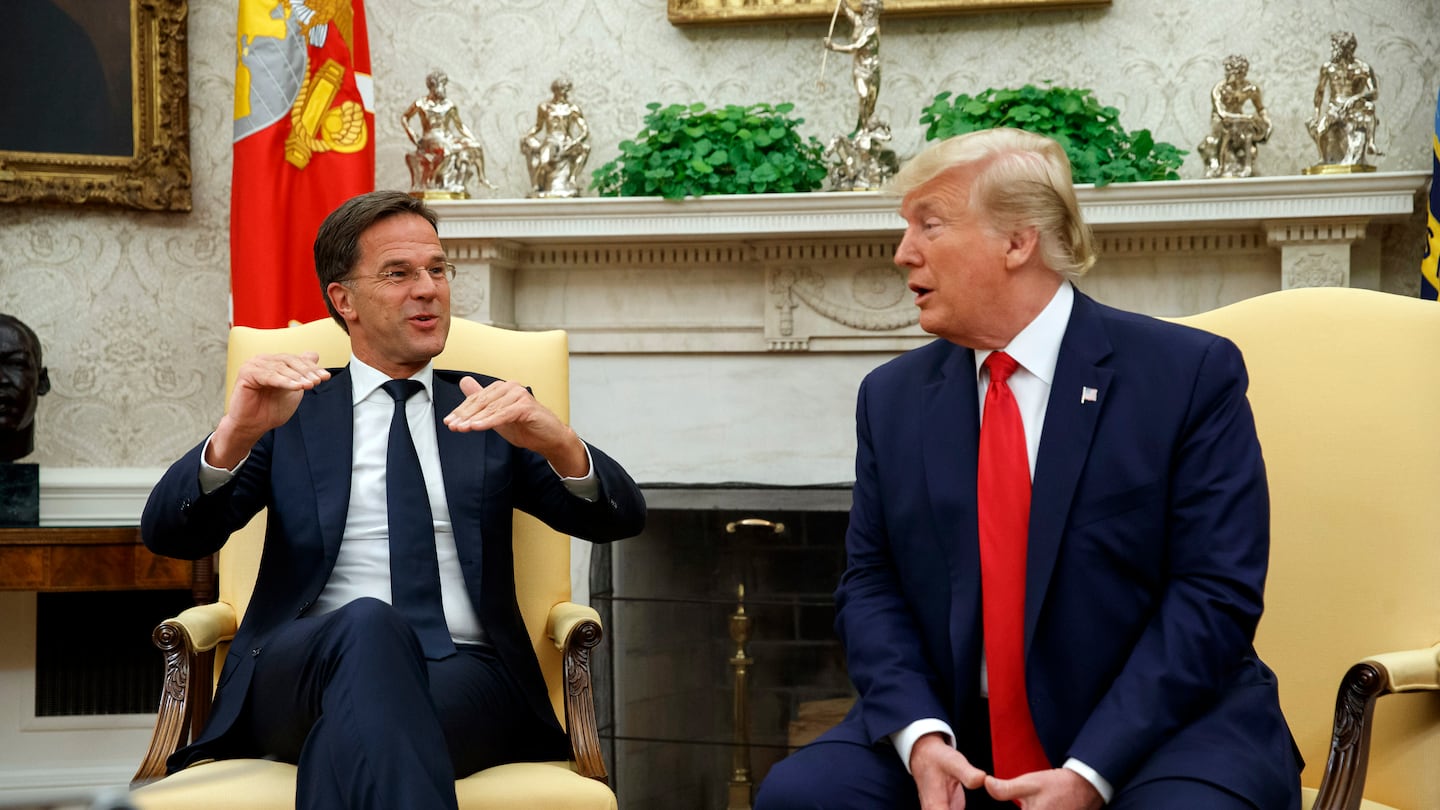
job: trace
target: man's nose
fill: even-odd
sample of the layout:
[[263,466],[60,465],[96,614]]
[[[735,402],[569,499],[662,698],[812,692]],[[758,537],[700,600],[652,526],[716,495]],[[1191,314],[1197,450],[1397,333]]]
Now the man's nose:
[[413,297],[429,299],[436,296],[440,283],[427,272],[421,272],[416,280],[412,280],[410,291]]
[[920,255],[913,243],[913,238],[909,229],[907,229],[895,251],[893,260],[896,265],[907,268],[917,266],[920,262]]

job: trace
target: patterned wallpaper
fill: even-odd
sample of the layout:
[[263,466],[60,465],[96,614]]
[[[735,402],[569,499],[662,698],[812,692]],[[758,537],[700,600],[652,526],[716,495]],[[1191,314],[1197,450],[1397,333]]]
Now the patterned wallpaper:
[[[190,0],[190,78],[194,211],[188,215],[0,205],[0,311],[17,315],[40,334],[54,390],[40,402],[36,452],[25,460],[57,467],[152,467],[166,464],[208,431],[220,413],[228,287],[228,202],[235,20],[234,0]],[[1384,170],[1428,169],[1428,137],[1440,78],[1440,2],[1426,0],[1115,0],[1107,9],[1017,12],[883,21],[881,116],[891,122],[902,159],[921,146],[920,109],[941,89],[969,92],[1045,79],[1091,87],[1101,100],[1122,109],[1122,122],[1190,150],[1208,130],[1208,95],[1229,52],[1250,57],[1250,77],[1262,87],[1277,130],[1257,163],[1263,175],[1292,174],[1315,159],[1304,130],[1319,66],[1329,55],[1328,32],[1342,27],[1358,34],[1358,56],[1373,64],[1381,85],[1379,142]],[[855,110],[847,58],[829,58],[823,89],[818,80],[826,21],[675,28],[666,21],[665,0],[371,0],[368,7],[378,124],[378,186],[404,188],[408,182],[399,113],[424,90],[424,76],[434,67],[448,71],[451,96],[486,147],[493,196],[522,196],[526,178],[518,146],[553,78],[567,74],[593,131],[591,169],[614,156],[618,142],[638,131],[647,101],[733,103],[793,101],[808,133],[825,140],[847,129]],[[1387,289],[1413,291],[1420,239],[1414,224],[1385,232]],[[1193,153],[1181,173],[1200,175]]]

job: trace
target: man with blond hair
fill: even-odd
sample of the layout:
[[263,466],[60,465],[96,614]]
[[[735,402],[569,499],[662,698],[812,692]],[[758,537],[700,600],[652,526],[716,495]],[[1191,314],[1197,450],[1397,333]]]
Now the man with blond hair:
[[771,770],[757,797],[757,808],[1060,808],[1226,810],[1299,808],[1299,757],[1280,711],[1276,679],[1252,649],[1268,560],[1268,494],[1262,457],[1246,395],[1247,377],[1239,349],[1221,337],[1103,306],[1073,288],[1095,261],[1091,235],[1080,214],[1065,153],[1048,138],[1004,128],[951,138],[920,154],[895,177],[906,229],[894,258],[907,272],[923,328],[941,339],[880,366],[863,381],[858,397],[856,482],[847,540],[848,565],[836,592],[837,625],[859,699],[843,723]]

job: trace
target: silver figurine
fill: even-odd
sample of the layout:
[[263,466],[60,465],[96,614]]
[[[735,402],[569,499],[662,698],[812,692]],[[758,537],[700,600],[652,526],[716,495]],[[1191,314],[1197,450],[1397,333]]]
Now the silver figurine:
[[[411,177],[411,195],[429,198],[465,199],[470,196],[467,189],[470,183],[474,182],[491,189],[496,188],[486,180],[483,148],[479,140],[461,120],[456,105],[447,98],[448,77],[443,71],[435,70],[426,76],[428,93],[412,103],[401,117],[402,126],[416,149],[405,156]],[[418,134],[412,126],[413,118],[418,118],[420,127]]]
[[1375,167],[1367,162],[1369,155],[1382,155],[1374,143],[1378,121],[1376,110],[1378,87],[1373,69],[1366,63],[1355,57],[1356,39],[1352,32],[1336,32],[1331,35],[1332,58],[1321,67],[1314,99],[1314,115],[1306,124],[1306,128],[1319,150],[1321,162],[1303,170],[1308,174],[1376,171]]
[[590,153],[588,125],[579,107],[568,98],[573,85],[568,79],[560,78],[551,83],[552,99],[538,105],[535,126],[521,139],[520,148],[525,158],[530,180],[529,197],[550,198],[566,198],[580,196],[580,188],[577,183]]
[[[1267,142],[1272,132],[1272,123],[1263,103],[1261,89],[1247,78],[1249,63],[1242,55],[1230,55],[1223,62],[1225,77],[1212,88],[1212,132],[1196,147],[1205,164],[1205,178],[1253,176],[1258,145]],[[1246,109],[1247,102],[1252,106],[1252,112]]]
[[850,41],[845,44],[837,44],[831,35],[823,39],[823,46],[830,51],[853,54],[852,78],[859,101],[859,106],[855,129],[857,133],[868,125],[874,117],[881,79],[881,64],[879,54],[881,40],[879,24],[879,18],[883,8],[883,0],[860,0],[859,12],[852,10],[847,0],[837,0],[837,12],[842,10],[852,26]]
[[[828,180],[831,191],[878,190],[895,172],[898,161],[886,144],[891,138],[891,130],[888,124],[877,117],[875,112],[881,80],[880,43],[880,15],[884,7],[883,0],[859,0],[858,11],[850,7],[849,0],[837,0],[829,34],[822,41],[827,52],[848,53],[853,55],[852,80],[858,99],[858,108],[855,128],[850,134],[833,137],[824,152],[828,162]],[[842,10],[852,27],[848,44],[837,43],[833,37],[835,21]]]
[[894,152],[884,145],[892,138],[889,125],[872,118],[866,125],[852,135],[835,137],[828,144],[824,154],[829,163],[827,178],[832,191],[879,190],[898,170],[898,160]]

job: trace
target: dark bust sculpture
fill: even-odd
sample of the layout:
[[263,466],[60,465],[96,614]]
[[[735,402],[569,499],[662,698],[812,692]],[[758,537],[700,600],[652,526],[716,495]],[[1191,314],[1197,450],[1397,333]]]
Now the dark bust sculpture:
[[40,341],[34,332],[25,324],[13,316],[0,313],[0,462],[12,462],[32,452],[34,445],[34,420],[38,398],[51,390],[47,369],[43,366]]

